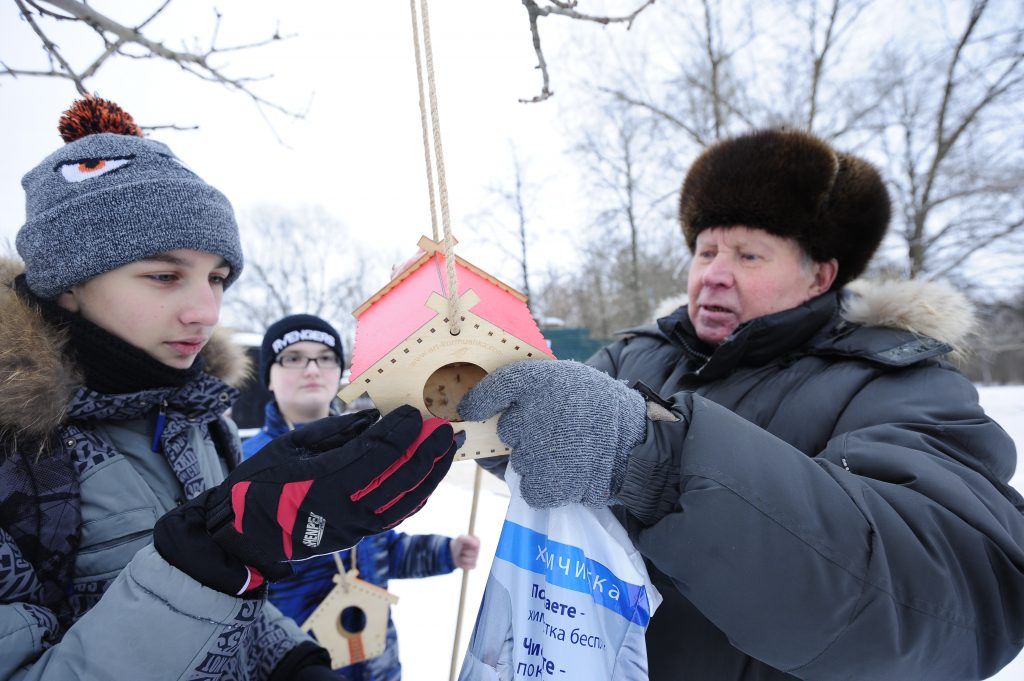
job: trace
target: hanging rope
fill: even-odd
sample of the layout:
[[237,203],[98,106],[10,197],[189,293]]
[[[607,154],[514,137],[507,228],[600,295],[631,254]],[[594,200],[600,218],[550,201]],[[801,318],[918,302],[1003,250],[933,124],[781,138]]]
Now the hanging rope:
[[[351,566],[351,570],[354,571],[354,576],[358,577],[359,573],[357,563],[357,547],[353,546],[350,551]],[[346,576],[348,571],[345,570],[340,554],[342,552],[335,552],[333,555],[337,568],[342,575]]]
[[[461,330],[461,315],[458,303],[458,289],[454,253],[454,239],[451,229],[443,151],[433,65],[432,45],[430,36],[428,0],[421,0],[422,36],[417,18],[416,0],[410,0],[410,6],[418,89],[420,115],[433,237],[435,243],[440,242],[436,206],[439,196],[443,234],[443,251],[447,282],[447,300],[449,330],[452,335],[458,335]],[[461,588],[451,662],[450,681],[454,681],[457,668],[459,646],[469,574],[467,570],[463,570]],[[476,466],[468,534],[473,536],[481,482],[481,469]],[[427,89],[430,106],[433,149],[433,157],[437,171],[437,189],[436,196],[433,166],[431,159],[431,137],[428,132],[423,73],[426,70]],[[425,68],[421,58],[420,43],[422,38],[425,56]]]
[[[410,0],[421,122],[434,242],[440,241],[435,204],[439,196],[441,212],[441,221],[444,235],[443,250],[447,280],[448,319],[451,335],[458,335],[461,330],[460,312],[458,306],[458,291],[454,257],[454,238],[451,231],[446,179],[434,74],[429,22],[428,0],[421,0],[422,35],[425,57],[425,69],[421,60],[420,47],[421,33],[416,14],[415,0]],[[434,175],[432,171],[430,141],[427,131],[426,105],[424,99],[423,74],[426,70],[427,89],[429,97],[433,143],[433,156],[437,171],[437,198],[434,189]]]
[[433,240],[438,243],[439,237],[433,171],[430,155],[430,135],[428,127],[423,79],[419,35],[419,29],[415,5],[415,0],[410,0],[410,8],[413,33],[418,95],[425,166],[427,179]]

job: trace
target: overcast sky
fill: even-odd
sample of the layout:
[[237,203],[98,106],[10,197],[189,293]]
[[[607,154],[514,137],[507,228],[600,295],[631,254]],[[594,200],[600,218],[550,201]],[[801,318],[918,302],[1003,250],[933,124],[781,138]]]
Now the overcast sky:
[[[430,232],[408,0],[279,3],[266,0],[217,0],[222,14],[219,45],[251,42],[271,35],[277,25],[290,39],[251,51],[228,54],[230,76],[273,76],[253,86],[263,96],[299,110],[313,99],[306,120],[295,121],[270,111],[273,130],[246,96],[184,74],[175,66],[153,60],[112,59],[89,84],[98,95],[117,101],[143,125],[199,125],[195,132],[155,131],[152,137],[168,144],[185,162],[230,198],[241,216],[260,202],[284,207],[318,204],[347,226],[347,234],[375,256],[373,289],[387,277],[385,266],[411,255],[419,236]],[[540,92],[540,82],[526,14],[519,0],[432,0],[430,8],[451,213],[461,255],[519,287],[517,265],[493,243],[503,238],[514,251],[514,240],[508,236],[472,232],[469,221],[496,203],[491,187],[511,185],[511,148],[514,144],[531,182],[540,187],[531,211],[531,270],[535,273],[576,263],[575,247],[593,219],[578,159],[570,153],[578,122],[591,115],[592,95],[577,86],[585,78],[607,85],[611,75],[600,71],[621,52],[655,61],[673,52],[674,36],[658,30],[672,4],[660,2],[641,14],[633,31],[553,17],[540,21],[556,97],[538,105],[517,102]],[[0,78],[0,125],[4,163],[0,163],[0,242],[12,239],[25,218],[21,176],[62,144],[55,128],[60,114],[76,96],[71,81],[52,78]],[[182,39],[206,44],[214,24],[213,4],[206,0],[174,0],[165,14],[147,28],[150,36],[178,48]],[[44,69],[47,62],[38,41],[10,1],[0,3],[0,61],[15,68]],[[102,49],[94,35],[78,26],[44,24],[75,65],[88,64]],[[96,0],[91,5],[128,25],[139,22],[160,3],[155,0]],[[878,44],[857,43],[866,60],[888,36],[914,19],[908,5],[874,5],[887,19],[877,30]],[[619,12],[636,7],[640,0],[588,0],[583,10]],[[656,220],[655,229],[678,234],[672,217]],[[942,36],[937,26],[927,26],[927,33]],[[866,24],[878,24],[879,17],[866,16]],[[604,59],[587,58],[600,50]]]
[[[354,237],[389,260],[411,253],[419,236],[430,232],[408,2],[402,0],[287,3],[227,0],[216,3],[223,15],[219,45],[247,42],[271,35],[279,19],[282,33],[296,37],[255,51],[229,55],[232,75],[273,75],[272,79],[254,86],[262,95],[301,110],[312,96],[310,115],[301,122],[270,114],[281,143],[246,96],[190,77],[168,63],[120,59],[109,62],[89,84],[96,93],[119,103],[143,125],[200,125],[196,132],[156,131],[151,136],[166,143],[206,180],[224,192],[240,212],[263,201],[281,205],[320,204],[345,223]],[[468,233],[464,220],[494,203],[486,188],[511,176],[511,142],[543,188],[536,211],[546,217],[545,225],[537,225],[535,256],[539,265],[571,255],[564,233],[583,228],[581,188],[568,156],[558,97],[541,104],[523,105],[516,100],[537,95],[540,84],[525,11],[517,0],[436,0],[429,5],[453,226],[464,257],[511,280],[517,270],[479,235]],[[5,163],[0,164],[0,239],[13,239],[24,218],[24,200],[19,178],[62,143],[55,130],[59,116],[76,95],[70,81],[50,78],[0,78],[0,115]],[[178,0],[151,26],[153,36],[175,47],[182,38],[206,40],[213,26],[212,4],[198,0]],[[45,68],[46,61],[35,37],[18,15],[13,2],[0,4],[0,60],[15,68]],[[568,86],[569,65],[557,62],[561,44],[583,33],[613,31],[627,41],[633,36],[623,30],[553,18],[542,23],[555,91]],[[53,35],[76,64],[88,63],[101,47],[91,35],[67,25]],[[92,5],[127,24],[140,21],[157,3],[96,2]]]

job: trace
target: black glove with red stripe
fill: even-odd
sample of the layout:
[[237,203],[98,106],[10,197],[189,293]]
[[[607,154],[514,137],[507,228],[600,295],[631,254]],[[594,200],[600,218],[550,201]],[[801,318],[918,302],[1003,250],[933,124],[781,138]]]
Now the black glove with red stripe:
[[376,410],[322,419],[275,439],[254,456],[241,463],[223,483],[164,515],[154,529],[154,544],[164,559],[205,585],[231,595],[249,595],[267,580],[273,581],[291,575],[290,562],[351,547],[362,538],[389,529],[420,509],[450,468],[457,445],[451,425],[441,418],[423,421],[417,409],[404,405],[378,421]]

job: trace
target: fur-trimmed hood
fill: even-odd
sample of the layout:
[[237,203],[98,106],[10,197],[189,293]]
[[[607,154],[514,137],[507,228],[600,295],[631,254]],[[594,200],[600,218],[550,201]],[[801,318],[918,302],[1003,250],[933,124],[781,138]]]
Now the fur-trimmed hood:
[[[82,382],[81,374],[65,354],[66,335],[56,331],[45,321],[37,308],[23,300],[14,289],[13,281],[23,270],[23,264],[15,260],[0,258],[0,430],[28,437],[44,437],[64,421],[67,408]],[[202,352],[206,371],[230,385],[239,386],[250,374],[250,362],[243,349],[230,341],[230,332],[218,328]]]
[[846,286],[848,293],[843,305],[843,317],[848,321],[865,326],[876,326],[901,329],[920,336],[926,336],[951,346],[954,356],[961,357],[968,353],[968,340],[976,328],[975,308],[966,297],[946,282],[921,280],[894,280],[880,281],[858,280]]
[[[968,351],[968,341],[977,325],[973,306],[968,299],[945,282],[920,280],[867,280],[861,279],[848,284],[845,289],[848,294],[843,302],[843,318],[850,322],[861,325],[894,328],[933,338],[952,347],[954,357],[963,357]],[[686,295],[682,294],[662,301],[656,308],[655,318],[664,317],[687,303]]]

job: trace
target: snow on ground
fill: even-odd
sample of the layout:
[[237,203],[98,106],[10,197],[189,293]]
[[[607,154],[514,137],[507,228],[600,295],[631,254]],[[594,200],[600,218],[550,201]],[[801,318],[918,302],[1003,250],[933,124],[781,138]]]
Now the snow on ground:
[[[390,589],[402,599],[394,608],[393,615],[399,635],[404,681],[442,681],[448,677],[461,583],[461,574],[457,572],[450,575],[417,580],[394,580]],[[458,660],[460,665],[471,632],[508,502],[508,494],[504,484],[485,472],[476,521],[476,532],[483,544],[481,559],[477,569],[470,573]],[[465,532],[468,524],[475,464],[463,462],[454,465],[448,477],[421,512],[402,525],[400,530],[412,533],[441,533],[454,536]],[[1019,458],[1024,456],[1024,386],[980,387],[981,402],[988,413],[1005,428],[1017,444]],[[1024,681],[1024,654],[993,678],[999,681]],[[1012,482],[1019,489],[1024,489],[1024,461],[1022,461]]]
[[[1001,425],[1014,440],[1017,446],[1018,463],[1016,472],[1010,483],[1020,491],[1024,491],[1024,386],[991,386],[979,388],[981,404],[989,415]],[[999,681],[1024,681],[1024,654],[1021,654],[998,674],[991,678]]]

